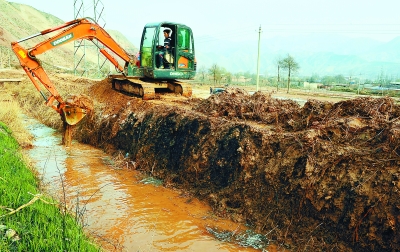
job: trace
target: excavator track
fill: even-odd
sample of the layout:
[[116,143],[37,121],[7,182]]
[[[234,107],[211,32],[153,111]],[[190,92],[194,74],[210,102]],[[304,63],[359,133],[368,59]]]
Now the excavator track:
[[116,78],[111,76],[112,80],[112,88],[125,94],[130,95],[141,97],[144,100],[150,100],[156,98],[156,93],[171,93],[180,94],[185,97],[192,97],[192,90],[191,85],[183,82],[174,80],[162,81],[147,80],[143,80],[137,77],[120,77],[120,76]]
[[192,95],[192,89],[191,84],[190,84],[183,82],[174,80],[169,83],[169,88],[172,92],[173,89],[173,93],[180,94],[185,97],[190,98]]

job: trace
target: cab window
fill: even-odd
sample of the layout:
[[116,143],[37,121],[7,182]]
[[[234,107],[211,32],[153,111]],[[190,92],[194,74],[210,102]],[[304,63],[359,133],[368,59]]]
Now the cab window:
[[179,28],[178,39],[178,44],[179,50],[183,50],[188,52],[192,52],[193,50],[192,46],[191,33],[189,29],[185,28],[181,28],[180,30]]
[[150,27],[152,28],[145,28],[144,32],[143,33],[142,43],[141,50],[141,65],[145,67],[151,67],[152,65],[152,51],[153,41],[155,34],[156,28]]

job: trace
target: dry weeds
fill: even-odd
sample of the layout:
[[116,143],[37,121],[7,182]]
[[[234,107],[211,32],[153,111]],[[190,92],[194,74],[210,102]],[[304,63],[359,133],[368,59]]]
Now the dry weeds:
[[0,100],[0,121],[4,123],[12,130],[13,136],[18,142],[23,147],[31,146],[32,142],[32,137],[28,131],[24,128],[23,121],[21,110],[18,103],[13,98],[9,93],[2,92]]

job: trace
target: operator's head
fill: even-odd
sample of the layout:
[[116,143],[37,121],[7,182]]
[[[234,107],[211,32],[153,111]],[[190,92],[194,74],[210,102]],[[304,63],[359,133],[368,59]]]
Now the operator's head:
[[169,35],[171,31],[172,30],[166,29],[162,32],[164,32],[164,36],[169,36]]

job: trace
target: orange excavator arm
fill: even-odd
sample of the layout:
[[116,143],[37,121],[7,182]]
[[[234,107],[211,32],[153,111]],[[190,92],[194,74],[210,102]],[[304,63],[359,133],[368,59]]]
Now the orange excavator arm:
[[[121,72],[123,72],[125,67],[133,60],[132,56],[127,53],[103,28],[89,18],[84,18],[82,19],[77,19],[56,27],[45,30],[23,39],[11,43],[12,49],[19,60],[20,64],[32,82],[45,100],[47,105],[55,109],[58,113],[68,115],[65,111],[66,103],[60,95],[54,85],[49,78],[36,56],[70,42],[77,40],[86,39],[91,41],[95,39],[102,43],[106,47],[118,56],[125,61],[125,66],[121,66],[116,59],[112,56],[103,48],[99,48],[100,52]],[[50,33],[59,30],[63,30],[56,35],[42,42],[31,48],[26,49],[20,45],[20,43],[30,39]],[[48,97],[43,93],[39,84],[36,79],[40,81],[45,88],[50,92],[50,96]],[[57,106],[53,105],[55,99],[59,103]],[[70,123],[73,124],[77,123],[76,121]]]

